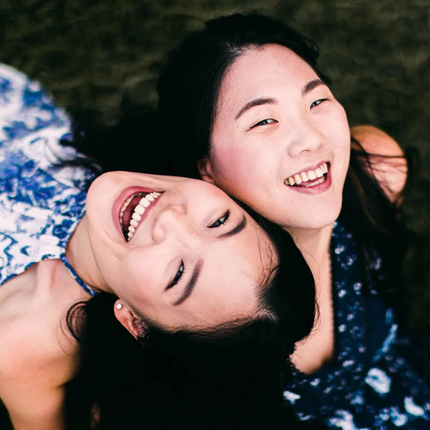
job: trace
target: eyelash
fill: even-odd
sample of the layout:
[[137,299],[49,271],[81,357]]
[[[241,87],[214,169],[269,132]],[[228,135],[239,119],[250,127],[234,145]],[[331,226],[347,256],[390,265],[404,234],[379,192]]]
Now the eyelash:
[[[207,228],[217,228],[226,223],[228,220],[230,216],[230,210],[227,210],[223,216],[217,220],[211,225]],[[218,225],[214,225],[217,224],[217,223],[219,222],[219,224]]]
[[[249,128],[252,129],[263,125],[267,125],[272,123],[272,122],[276,122],[276,120],[270,118],[260,121]],[[329,100],[329,98],[322,98],[324,99],[319,99],[313,102],[310,107],[312,108],[317,106],[324,102]],[[263,124],[264,122],[268,122],[266,121],[273,121],[269,123]]]
[[[311,104],[310,108],[318,106],[325,101],[330,100],[327,98],[322,98],[324,99],[319,99],[315,101]],[[315,103],[320,102],[317,104]]]
[[[250,129],[264,125],[268,125],[273,123],[274,122],[276,122],[276,120],[269,118],[262,120],[250,127]],[[273,121],[271,122],[266,124],[261,124],[268,121]]]
[[179,269],[175,275],[174,279],[173,280],[167,287],[167,289],[169,289],[179,283],[182,278],[184,273],[185,273],[185,268],[184,263],[181,259],[181,263]]

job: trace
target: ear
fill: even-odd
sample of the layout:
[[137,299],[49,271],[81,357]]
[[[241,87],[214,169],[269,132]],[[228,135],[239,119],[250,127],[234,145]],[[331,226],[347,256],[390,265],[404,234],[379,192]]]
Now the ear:
[[114,305],[114,312],[115,316],[120,323],[126,328],[135,339],[138,339],[139,335],[141,339],[142,331],[142,322],[133,312],[133,311],[128,308],[128,306],[124,304],[121,300],[117,300]]
[[205,156],[197,161],[197,164],[199,172],[203,180],[210,183],[214,184],[215,182],[214,178],[213,177],[213,172],[210,160],[208,156]]

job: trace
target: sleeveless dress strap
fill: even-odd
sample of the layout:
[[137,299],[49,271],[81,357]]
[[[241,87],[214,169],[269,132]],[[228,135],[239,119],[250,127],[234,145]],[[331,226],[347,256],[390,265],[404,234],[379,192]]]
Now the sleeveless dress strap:
[[60,255],[60,260],[64,263],[66,267],[74,278],[78,283],[89,295],[93,297],[97,294],[94,290],[83,281],[76,272],[71,265],[66,256],[64,252],[63,254]]

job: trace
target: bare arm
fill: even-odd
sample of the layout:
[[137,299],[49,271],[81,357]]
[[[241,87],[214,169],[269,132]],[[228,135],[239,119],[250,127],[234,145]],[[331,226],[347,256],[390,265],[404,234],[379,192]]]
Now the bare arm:
[[402,150],[396,141],[383,131],[375,127],[367,125],[361,125],[350,128],[352,137],[359,141],[365,150],[370,156],[370,160],[373,173],[388,197],[394,202],[399,201],[400,196],[405,184],[407,175],[407,163]]

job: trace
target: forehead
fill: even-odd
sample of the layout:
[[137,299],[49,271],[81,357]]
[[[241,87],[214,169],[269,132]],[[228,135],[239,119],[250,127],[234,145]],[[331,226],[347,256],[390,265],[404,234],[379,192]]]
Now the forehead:
[[[258,312],[261,289],[277,261],[273,245],[266,234],[262,231],[252,219],[248,219],[247,228],[239,234],[226,240],[217,241],[205,247],[198,255],[203,261],[200,275],[191,295],[182,304],[175,306],[168,302],[161,300],[146,308],[148,315],[166,327],[174,329],[180,327],[205,328],[240,318],[254,316]],[[189,271],[193,270],[190,264]]]
[[224,77],[221,87],[221,93],[234,87],[240,90],[249,90],[255,87],[256,84],[262,85],[277,84],[293,84],[317,78],[316,72],[300,57],[291,50],[283,46],[274,44],[270,44],[260,48],[251,48],[246,50],[243,54],[238,57],[228,70]]
[[208,251],[205,257],[205,264],[202,269],[201,276],[193,294],[188,303],[184,303],[182,311],[209,323],[220,323],[240,317],[247,317],[257,314],[261,289],[275,261],[272,256],[272,251],[266,236],[250,229],[240,242],[227,244],[222,248],[214,248]]

